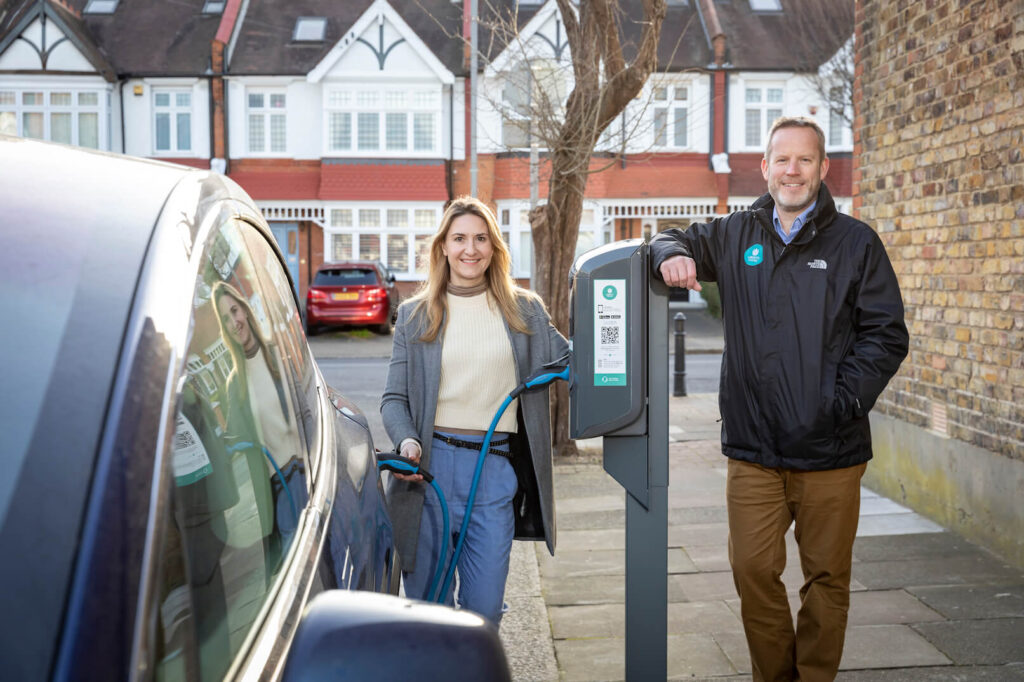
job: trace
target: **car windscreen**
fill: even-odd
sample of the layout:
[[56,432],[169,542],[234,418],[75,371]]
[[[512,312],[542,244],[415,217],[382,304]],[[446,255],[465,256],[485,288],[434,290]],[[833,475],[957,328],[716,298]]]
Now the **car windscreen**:
[[340,286],[373,285],[378,283],[376,273],[373,268],[342,268],[337,269],[327,269],[318,271],[314,280],[314,286]]

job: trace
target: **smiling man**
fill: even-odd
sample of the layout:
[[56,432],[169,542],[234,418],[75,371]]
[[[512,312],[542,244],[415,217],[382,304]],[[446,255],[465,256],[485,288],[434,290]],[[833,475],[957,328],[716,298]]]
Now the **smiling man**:
[[[860,479],[872,454],[868,412],[908,352],[908,336],[898,282],[881,241],[870,226],[838,212],[824,181],[829,167],[822,131],[811,118],[780,118],[771,129],[761,169],[769,190],[746,211],[658,234],[651,242],[652,274],[672,286],[701,290],[700,281],[719,281],[726,339],[719,398],[722,421],[722,452],[729,458],[726,490],[729,526],[729,553],[755,680],[834,680],[841,659],[849,605],[852,552],[860,506]],[[785,532],[794,523],[804,579],[795,629],[781,575],[786,565]]]

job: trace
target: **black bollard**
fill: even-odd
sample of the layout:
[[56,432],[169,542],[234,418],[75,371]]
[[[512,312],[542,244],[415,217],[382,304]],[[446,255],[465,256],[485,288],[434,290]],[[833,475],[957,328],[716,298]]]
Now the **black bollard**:
[[685,324],[686,316],[681,312],[677,312],[674,317],[674,347],[673,396],[686,396],[685,371]]

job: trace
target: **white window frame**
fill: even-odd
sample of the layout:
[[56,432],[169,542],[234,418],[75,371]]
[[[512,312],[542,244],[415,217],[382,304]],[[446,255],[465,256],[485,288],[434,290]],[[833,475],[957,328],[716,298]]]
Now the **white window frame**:
[[[441,155],[441,128],[443,100],[440,86],[424,87],[406,83],[389,83],[383,87],[359,84],[331,85],[324,88],[323,143],[323,157],[399,158],[435,158]],[[394,145],[389,150],[388,125],[389,115],[404,115],[404,145]],[[332,136],[332,120],[335,115],[348,118],[348,145],[334,146]],[[371,118],[376,122],[376,146],[360,149],[360,130]],[[417,148],[417,122],[428,118],[431,126],[430,147]]]
[[826,108],[826,115],[828,118],[828,124],[825,129],[826,137],[826,151],[849,151],[852,146],[852,132],[851,128],[843,116],[844,111],[840,109],[832,107],[828,102]]
[[[246,152],[249,156],[258,157],[283,157],[288,155],[288,99],[286,87],[247,87],[244,92],[245,114],[245,140]],[[283,150],[272,151],[272,142],[271,123],[273,116],[284,115],[285,142]],[[252,116],[263,116],[263,150],[252,150],[251,145],[251,133],[250,129]],[[279,95],[284,97],[284,107],[279,109],[274,108],[270,105],[271,97]],[[263,95],[263,105],[259,107],[251,107],[250,102],[250,95]]]
[[[70,140],[58,140],[62,143],[81,146],[81,118],[83,114],[94,114],[96,118],[96,146],[91,148],[102,150],[108,150],[107,120],[108,92],[102,89],[75,87],[61,87],[56,85],[38,86],[20,84],[0,85],[0,131],[25,138],[24,115],[30,113],[38,113],[42,115],[43,125],[42,140],[53,141],[53,114],[69,114],[71,123]],[[25,104],[24,94],[37,93],[42,96],[42,104]],[[54,94],[68,94],[72,102],[68,105],[51,103]],[[83,95],[91,95],[95,97],[95,104],[84,104],[80,102]],[[10,118],[13,114],[13,127]]]
[[[666,81],[652,84],[650,89],[649,98],[651,138],[651,145],[653,149],[664,150],[686,150],[694,148],[693,120],[690,111],[694,90],[694,83],[690,80],[684,81]],[[685,119],[685,139],[684,144],[678,144],[676,137],[676,118],[681,110]],[[665,111],[664,142],[659,142],[659,128],[657,120],[659,111]],[[656,99],[659,89],[665,89],[666,99]],[[685,98],[677,100],[676,95],[679,89],[684,90]]]
[[[422,281],[428,277],[429,262],[423,273],[416,273],[416,236],[429,238],[436,232],[443,210],[443,204],[439,202],[333,202],[325,205],[324,250],[324,262],[334,262],[340,260],[363,260],[360,255],[361,242],[368,236],[376,236],[379,241],[379,260],[400,281]],[[392,269],[389,263],[388,236],[402,235],[406,237],[406,267],[405,271]],[[337,258],[334,249],[334,236],[349,235],[351,239],[350,252]],[[377,211],[376,222],[367,221],[366,211]],[[404,212],[404,219],[394,219]],[[429,260],[429,250],[426,256]]]
[[[776,117],[770,118],[769,112],[778,112],[778,117],[785,116],[786,89],[784,81],[774,81],[746,80],[742,85],[740,92],[742,104],[741,126],[743,145],[743,149],[763,151],[766,143],[769,130]],[[748,142],[748,112],[759,111],[759,137],[756,143]],[[748,90],[757,90],[760,94],[759,102],[747,102]],[[769,91],[781,91],[781,101],[775,102],[768,101]]]
[[[195,128],[194,130],[195,117],[193,113],[194,95],[191,88],[152,87],[152,145],[153,155],[163,157],[186,156],[192,156],[194,152]],[[170,147],[166,149],[159,149],[157,139],[157,117],[161,114],[167,114],[170,118]],[[178,136],[177,115],[187,113],[189,117],[189,147],[181,148],[178,143]],[[186,94],[189,98],[189,104],[185,106],[177,105],[177,98],[178,94]],[[169,95],[169,102],[168,106],[158,106],[156,98],[160,95]]]

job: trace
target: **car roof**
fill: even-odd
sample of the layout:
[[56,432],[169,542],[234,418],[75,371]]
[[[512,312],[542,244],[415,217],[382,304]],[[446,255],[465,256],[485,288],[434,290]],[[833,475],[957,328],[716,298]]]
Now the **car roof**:
[[326,262],[319,266],[317,270],[344,269],[369,268],[383,267],[380,261],[366,260],[349,260],[351,261]]

